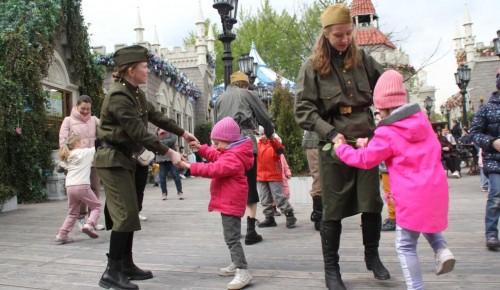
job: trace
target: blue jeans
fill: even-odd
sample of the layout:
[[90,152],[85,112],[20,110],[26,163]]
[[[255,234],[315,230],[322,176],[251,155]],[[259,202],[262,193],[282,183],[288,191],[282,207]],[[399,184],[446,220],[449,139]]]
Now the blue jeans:
[[498,222],[500,215],[500,174],[496,173],[491,173],[488,175],[489,183],[489,189],[487,202],[486,207],[485,225],[486,231],[486,238],[493,237],[498,238]]
[[159,162],[160,167],[159,170],[160,187],[162,191],[162,193],[166,194],[168,193],[167,188],[166,181],[168,173],[169,172],[171,172],[173,178],[176,186],[177,192],[179,193],[183,192],[182,189],[182,185],[181,180],[179,174],[179,170],[173,165],[171,161],[167,161],[163,162]]
[[483,168],[484,167],[479,167],[480,171],[480,184],[482,189],[488,189],[489,187],[489,183],[488,179],[484,173]]
[[[421,233],[402,228],[399,226],[396,227],[395,243],[402,270],[406,281],[407,289],[416,290],[420,290],[424,289],[423,285],[422,274],[420,267],[420,264],[416,250],[418,239]],[[442,234],[440,232],[436,233],[422,233],[436,254],[441,248],[446,247],[446,243]]]

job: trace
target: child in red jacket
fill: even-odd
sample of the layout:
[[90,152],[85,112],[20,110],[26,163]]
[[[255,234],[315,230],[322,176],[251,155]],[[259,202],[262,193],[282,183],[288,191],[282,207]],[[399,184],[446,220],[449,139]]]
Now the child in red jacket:
[[284,147],[277,139],[272,136],[269,140],[266,135],[262,134],[257,144],[258,151],[257,158],[257,185],[262,206],[264,207],[263,212],[266,219],[257,226],[262,227],[272,227],[277,226],[274,218],[273,201],[276,205],[286,216],[286,227],[289,228],[295,227],[297,219],[294,216],[292,207],[283,192],[283,176],[280,156],[284,151]]
[[201,145],[195,141],[190,142],[191,148],[196,148],[201,156],[207,159],[211,163],[191,163],[184,162],[180,167],[190,170],[191,175],[211,178],[210,192],[211,196],[208,208],[209,211],[217,211],[221,213],[224,238],[230,251],[232,262],[229,266],[219,270],[219,275],[224,276],[236,275],[228,285],[228,289],[241,289],[250,283],[252,276],[247,269],[247,261],[240,241],[241,227],[241,218],[245,212],[248,194],[248,184],[245,172],[253,166],[254,161],[252,140],[248,137],[241,138],[239,125],[231,118],[227,117],[216,123],[212,130],[211,137],[215,146]]

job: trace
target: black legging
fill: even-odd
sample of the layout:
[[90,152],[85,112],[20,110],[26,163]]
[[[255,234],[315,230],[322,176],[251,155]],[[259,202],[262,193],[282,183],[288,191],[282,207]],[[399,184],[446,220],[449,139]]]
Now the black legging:
[[148,166],[143,166],[139,164],[136,165],[135,179],[135,183],[136,191],[138,202],[138,206],[139,212],[142,211],[142,206],[144,195],[145,185],[146,187],[148,177],[148,173],[149,169]]
[[122,260],[124,254],[128,254],[132,252],[133,240],[134,236],[134,232],[122,232],[112,231],[110,236],[109,255],[113,260]]
[[442,154],[444,155],[442,157],[444,161],[446,166],[452,173],[456,171],[459,171],[460,173],[460,159],[456,156],[448,154]]

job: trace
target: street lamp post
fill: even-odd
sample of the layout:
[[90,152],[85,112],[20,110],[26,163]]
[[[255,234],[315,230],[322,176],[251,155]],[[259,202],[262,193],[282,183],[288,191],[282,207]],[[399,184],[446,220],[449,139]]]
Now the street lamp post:
[[463,110],[462,115],[462,126],[464,127],[468,127],[467,108],[467,97],[466,99],[467,93],[467,86],[470,80],[471,76],[471,69],[465,64],[461,64],[456,73],[455,72],[455,77],[456,83],[460,89],[460,93],[462,94],[462,104]]
[[254,62],[254,58],[250,56],[248,55],[250,54],[242,54],[238,61],[239,70],[244,73],[249,77],[250,84],[253,85],[257,76],[258,63]]
[[224,66],[224,79],[225,89],[230,83],[230,76],[232,73],[232,63],[233,59],[231,52],[231,42],[235,40],[236,36],[235,34],[231,32],[233,27],[237,22],[236,18],[237,16],[238,0],[214,0],[213,8],[217,9],[220,16],[223,30],[223,33],[218,35],[218,38],[223,44],[224,49],[222,58]]
[[500,57],[500,30],[497,30],[497,37],[493,39],[494,48],[495,54],[496,55],[499,57]]
[[447,106],[443,104],[440,107],[441,114],[446,118],[447,127],[449,128],[450,126],[449,121],[450,117],[450,113],[451,109]]
[[433,106],[433,102],[434,102],[432,98],[429,96],[428,95],[424,101],[424,105],[427,112],[428,118],[430,119],[431,110]]

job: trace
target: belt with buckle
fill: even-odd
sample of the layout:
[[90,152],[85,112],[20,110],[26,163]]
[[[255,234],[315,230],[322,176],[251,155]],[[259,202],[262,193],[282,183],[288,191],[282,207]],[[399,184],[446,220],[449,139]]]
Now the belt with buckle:
[[339,113],[342,115],[348,115],[354,112],[363,112],[368,107],[360,106],[339,106]]

